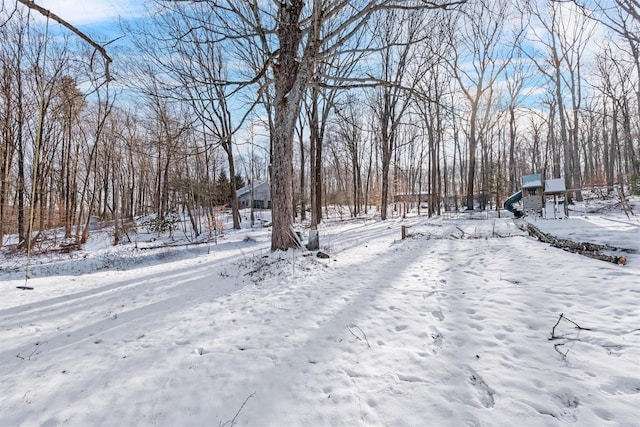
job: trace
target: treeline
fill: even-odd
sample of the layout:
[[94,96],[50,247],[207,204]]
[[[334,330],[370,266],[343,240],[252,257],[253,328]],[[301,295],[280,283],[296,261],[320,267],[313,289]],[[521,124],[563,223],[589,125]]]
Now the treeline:
[[205,215],[213,221],[217,206],[229,206],[236,229],[241,226],[235,190],[246,183],[273,180],[274,216],[287,216],[273,225],[285,235],[272,246],[277,250],[288,246],[286,221],[303,220],[316,227],[328,205],[343,205],[355,217],[373,206],[385,220],[399,200],[414,200],[429,215],[439,214],[442,208],[471,207],[479,193],[489,194],[497,206],[518,188],[522,175],[542,172],[549,178],[564,176],[575,199],[584,187],[640,182],[640,18],[636,0],[619,0],[581,7],[572,2],[485,0],[452,3],[448,8],[428,7],[418,1],[351,2],[350,9],[329,10],[319,1],[265,6],[259,2],[158,2],[143,24],[125,28],[128,42],[112,50],[111,81],[89,46],[44,21],[23,5],[3,3],[0,17],[0,245],[11,234],[22,244],[55,228],[62,228],[66,237],[84,243],[92,215],[121,224],[142,215],[183,212],[190,217],[197,233],[205,232],[196,217]]

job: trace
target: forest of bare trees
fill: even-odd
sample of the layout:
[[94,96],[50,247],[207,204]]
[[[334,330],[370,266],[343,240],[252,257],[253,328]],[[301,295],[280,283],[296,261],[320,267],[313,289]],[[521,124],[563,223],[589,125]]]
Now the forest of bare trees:
[[594,1],[421,0],[149,1],[149,18],[121,24],[116,42],[88,31],[91,43],[22,1],[5,0],[0,15],[0,246],[16,235],[18,246],[63,229],[65,238],[78,244],[86,242],[91,217],[115,223],[117,237],[138,216],[184,214],[198,235],[221,228],[217,215],[228,208],[236,229],[243,220],[234,190],[249,182],[270,181],[272,186],[273,250],[295,246],[292,224],[299,220],[315,229],[330,206],[341,206],[353,217],[372,210],[383,219],[403,213],[410,203],[425,215],[437,215],[444,209],[472,208],[480,193],[488,195],[495,209],[518,187],[522,175],[541,172],[548,178],[564,177],[573,198],[580,199],[582,189],[597,187],[609,192],[617,185],[627,185],[640,193],[640,3],[636,0]]

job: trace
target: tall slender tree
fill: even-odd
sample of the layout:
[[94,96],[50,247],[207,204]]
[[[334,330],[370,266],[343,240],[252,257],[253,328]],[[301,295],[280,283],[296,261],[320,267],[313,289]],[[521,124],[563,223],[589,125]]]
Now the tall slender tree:
[[[467,105],[466,115],[468,144],[468,161],[466,181],[466,207],[473,210],[477,167],[477,151],[494,108],[496,83],[510,63],[515,49],[514,34],[508,34],[506,24],[510,21],[512,12],[509,1],[503,0],[496,1],[480,0],[469,4],[465,11],[461,11],[457,17],[450,17],[450,47],[455,56],[451,63],[451,67]],[[521,36],[522,31],[518,30],[515,34],[516,41]]]

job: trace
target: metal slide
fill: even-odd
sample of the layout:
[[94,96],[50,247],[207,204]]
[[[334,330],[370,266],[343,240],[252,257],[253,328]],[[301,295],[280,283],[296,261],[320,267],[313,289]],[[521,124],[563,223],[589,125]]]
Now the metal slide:
[[522,191],[517,191],[519,192],[515,193],[508,198],[503,204],[504,208],[513,213],[516,218],[520,218],[525,215],[524,214],[521,210],[516,209],[513,205],[522,199]]

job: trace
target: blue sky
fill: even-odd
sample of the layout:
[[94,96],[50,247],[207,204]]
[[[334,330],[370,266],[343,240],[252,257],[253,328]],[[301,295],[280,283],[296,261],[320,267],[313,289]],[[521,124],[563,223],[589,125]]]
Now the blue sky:
[[96,41],[104,43],[113,37],[117,37],[122,34],[119,28],[120,19],[131,20],[144,15],[146,11],[145,0],[36,0],[36,3],[49,10],[96,39]]
[[55,13],[64,19],[77,26],[86,26],[90,24],[102,26],[116,25],[118,21],[119,16],[128,17],[140,16],[146,9],[144,0],[36,0],[37,3]]
[[[40,5],[50,10],[70,23],[76,26],[100,44],[104,44],[123,35],[120,29],[120,20],[134,22],[147,16],[147,0],[34,0]],[[602,26],[596,25],[597,30],[590,38],[589,47],[585,53],[585,62],[590,63],[595,52],[599,47],[605,35]],[[540,78],[529,82],[529,86],[525,90],[528,100],[527,104],[535,103],[545,91],[542,76]],[[126,38],[107,46],[108,51],[115,61],[112,70],[117,73],[118,65],[118,59],[119,47],[130,46]],[[539,23],[532,22],[532,26],[529,30],[528,44],[533,48],[537,44],[531,40],[544,35],[545,31]],[[566,28],[569,32],[573,29],[571,19],[566,19]],[[567,10],[572,7],[569,3],[560,3],[559,8]],[[589,68],[585,67],[584,72],[588,74]],[[592,21],[588,25],[595,25]],[[534,74],[538,74],[534,69]]]
[[[111,71],[112,76],[118,76],[126,66],[122,60],[127,55],[122,53],[122,48],[130,47],[130,42],[121,28],[121,24],[123,20],[130,23],[138,19],[147,19],[147,0],[34,0],[37,4],[50,11],[79,29],[97,43],[106,47],[107,52],[113,60]],[[55,37],[61,33],[67,35],[71,34],[68,30],[52,21],[49,27],[49,37]],[[33,13],[33,18],[43,23],[46,19],[37,13]],[[79,44],[85,43],[78,37],[71,35],[71,40],[75,40]],[[84,89],[84,84],[80,82],[80,87]],[[126,89],[120,96],[125,96]],[[111,86],[120,86],[116,84]]]

